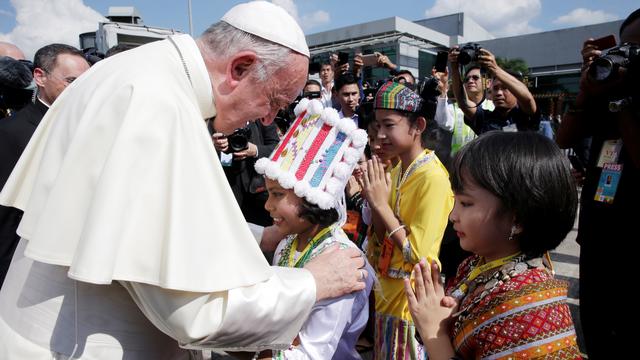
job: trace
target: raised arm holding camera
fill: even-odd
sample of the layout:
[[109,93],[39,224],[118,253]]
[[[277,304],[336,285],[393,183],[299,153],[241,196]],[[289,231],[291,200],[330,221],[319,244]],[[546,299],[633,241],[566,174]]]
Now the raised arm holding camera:
[[[475,44],[464,46],[461,50],[457,47],[451,48],[449,60],[453,69],[452,74],[452,83],[454,95],[465,115],[465,123],[471,127],[477,135],[492,130],[515,131],[538,130],[540,120],[537,111],[537,107],[534,99],[524,83],[511,73],[501,68],[497,63],[494,55],[489,51]],[[481,105],[471,100],[462,85],[459,68],[459,64],[466,65],[475,60],[487,73],[491,80],[492,99],[496,109],[492,111],[483,109]]]
[[630,288],[629,274],[636,273],[637,253],[630,251],[632,246],[629,240],[638,238],[627,234],[637,220],[637,208],[640,198],[640,93],[638,85],[640,65],[640,8],[628,16],[620,28],[620,46],[606,50],[610,45],[599,46],[597,40],[590,39],[585,42],[581,52],[583,63],[579,92],[574,105],[565,113],[557,135],[557,143],[562,149],[578,145],[584,138],[591,137],[591,144],[581,196],[577,241],[580,245],[579,290],[580,314],[587,353],[590,359],[609,358],[628,358],[632,351],[632,333],[627,326],[639,317],[633,314],[633,305],[621,308],[611,298],[622,297],[623,302],[629,301],[619,295],[621,290]]

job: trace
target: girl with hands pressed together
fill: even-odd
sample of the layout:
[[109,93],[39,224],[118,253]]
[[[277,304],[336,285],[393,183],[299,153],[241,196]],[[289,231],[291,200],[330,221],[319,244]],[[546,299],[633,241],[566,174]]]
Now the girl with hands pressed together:
[[567,284],[554,278],[548,251],[558,246],[573,226],[577,207],[577,193],[566,157],[551,140],[532,132],[511,133],[494,131],[485,134],[465,145],[455,157],[451,176],[455,197],[455,205],[450,217],[464,250],[475,253],[459,266],[457,274],[443,286],[437,264],[423,260],[413,268],[414,289],[408,279],[404,281],[409,308],[430,359],[531,358],[580,359],[580,353],[570,312],[566,302]]
[[372,229],[369,233],[367,254],[371,263],[375,268],[380,285],[376,292],[376,305],[374,355],[376,359],[426,359],[423,347],[415,339],[415,329],[404,292],[403,279],[411,274],[414,265],[423,257],[436,261],[448,215],[453,206],[453,195],[446,170],[433,151],[425,147],[427,121],[434,120],[425,118],[423,110],[423,98],[400,83],[390,82],[383,85],[376,95],[374,106],[375,110],[377,144],[386,159],[398,159],[397,164],[387,173],[380,158],[375,155],[367,164],[367,170],[360,179],[361,185],[372,214]]

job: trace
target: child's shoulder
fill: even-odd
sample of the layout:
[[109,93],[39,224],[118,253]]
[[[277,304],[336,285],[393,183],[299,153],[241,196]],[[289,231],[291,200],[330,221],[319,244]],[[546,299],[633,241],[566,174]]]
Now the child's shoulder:
[[337,227],[331,230],[331,236],[324,240],[313,252],[312,257],[314,257],[320,254],[330,247],[334,245],[338,244],[340,249],[348,248],[349,247],[358,248],[348,237],[344,231],[341,228]]

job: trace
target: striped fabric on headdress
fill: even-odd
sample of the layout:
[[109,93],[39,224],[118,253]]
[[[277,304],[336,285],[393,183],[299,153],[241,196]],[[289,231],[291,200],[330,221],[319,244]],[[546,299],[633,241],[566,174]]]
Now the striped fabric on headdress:
[[340,119],[336,109],[324,108],[319,100],[302,99],[294,111],[297,117],[270,157],[259,159],[254,166],[258,173],[278,182],[284,189],[294,189],[297,196],[301,197],[323,209],[339,208],[346,184],[363,152],[367,141],[366,131],[357,128],[353,122],[346,119]]
[[376,94],[375,101],[375,109],[386,109],[409,112],[418,112],[420,109],[423,101],[419,95],[401,83],[389,81],[380,88]]

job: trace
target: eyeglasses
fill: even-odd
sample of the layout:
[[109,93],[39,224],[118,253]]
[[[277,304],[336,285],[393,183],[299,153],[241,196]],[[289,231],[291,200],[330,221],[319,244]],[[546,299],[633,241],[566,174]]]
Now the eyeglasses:
[[476,75],[472,75],[465,77],[464,80],[465,83],[469,81],[469,80],[478,81],[480,78],[480,76]]

